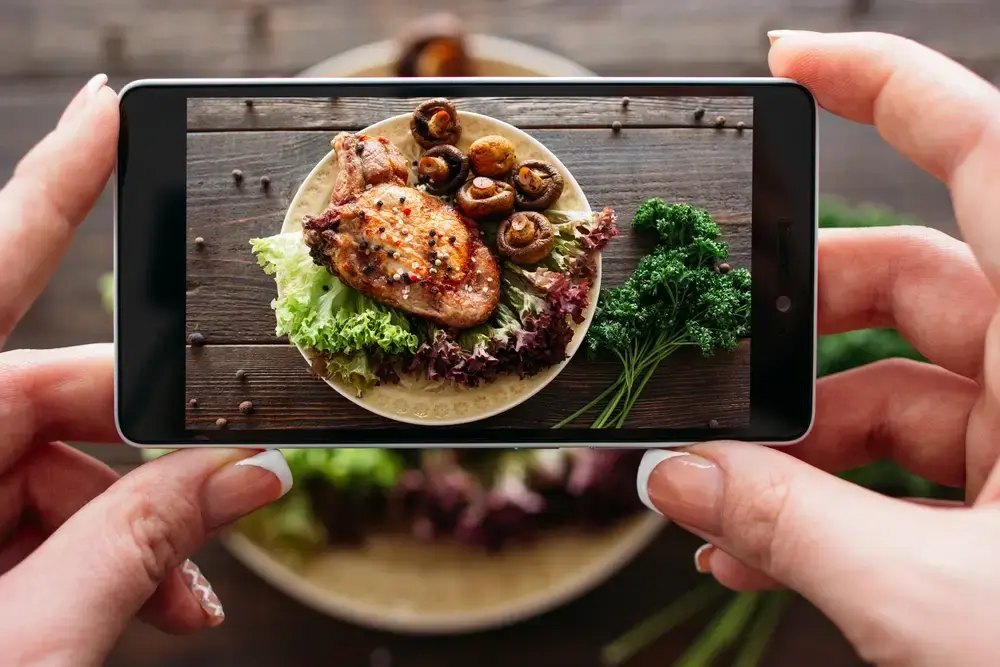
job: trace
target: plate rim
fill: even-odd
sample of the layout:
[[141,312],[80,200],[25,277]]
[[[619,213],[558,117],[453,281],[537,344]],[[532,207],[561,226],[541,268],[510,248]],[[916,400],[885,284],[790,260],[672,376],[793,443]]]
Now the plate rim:
[[657,513],[646,511],[624,519],[621,523],[632,523],[623,530],[622,537],[577,571],[575,575],[560,581],[556,586],[541,588],[529,595],[513,598],[501,604],[472,612],[464,611],[430,613],[418,610],[406,612],[364,602],[319,586],[303,574],[274,556],[270,550],[235,528],[224,531],[219,538],[226,550],[256,575],[293,599],[321,613],[374,630],[413,635],[459,635],[491,630],[513,625],[554,610],[584,595],[617,574],[651,543],[670,522]]
[[[596,313],[597,297],[601,289],[603,273],[603,253],[599,253],[596,262],[596,276],[591,285],[590,300],[584,321],[574,327],[574,336],[567,351],[567,357],[557,365],[548,368],[535,376],[545,374],[544,379],[538,381],[533,389],[501,404],[497,407],[470,417],[441,420],[403,417],[372,405],[347,388],[342,387],[325,376],[320,377],[324,382],[341,396],[358,406],[380,417],[409,425],[429,427],[446,427],[480,422],[508,411],[531,399],[547,387],[568,365],[582,346]],[[483,120],[497,124],[505,132],[512,132],[514,136],[528,143],[548,156],[563,174],[567,185],[573,188],[582,201],[584,212],[594,213],[585,192],[575,177],[555,153],[542,142],[520,128],[492,116],[468,111],[461,111],[460,115]],[[289,227],[302,226],[294,213],[320,171],[335,160],[335,152],[331,149],[319,161],[302,181],[288,205],[279,234],[290,233]],[[358,134],[373,134],[378,132],[377,128],[391,122],[405,121],[410,115],[404,113],[388,117],[359,130]],[[309,350],[297,344],[293,344],[310,367],[314,360]]]
[[[539,69],[539,75],[549,77],[573,77],[584,78],[598,76],[595,72],[564,56],[523,42],[483,33],[476,33],[466,36],[470,56],[474,59],[504,64],[526,70]],[[349,77],[376,65],[392,65],[399,50],[398,39],[387,39],[357,46],[325,59],[298,73],[297,77]]]

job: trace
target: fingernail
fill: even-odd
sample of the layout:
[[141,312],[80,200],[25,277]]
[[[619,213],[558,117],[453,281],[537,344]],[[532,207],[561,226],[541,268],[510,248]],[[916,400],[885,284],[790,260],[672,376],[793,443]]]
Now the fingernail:
[[767,30],[767,36],[772,47],[779,38],[795,35],[816,34],[815,31],[794,30],[786,29]]
[[97,94],[108,82],[108,78],[107,75],[102,73],[94,76],[85,86],[88,95],[93,96]]
[[182,578],[200,606],[205,612],[208,618],[208,625],[213,628],[219,625],[225,620],[225,614],[222,606],[210,583],[201,572],[197,565],[190,560],[186,560],[181,567]]
[[723,490],[723,474],[716,464],[708,459],[685,450],[652,450],[645,453],[638,470],[637,487],[641,500],[650,508],[679,523],[714,534],[718,534],[721,521],[719,506]]
[[208,479],[202,489],[202,509],[209,528],[214,529],[227,524],[282,497],[291,489],[293,482],[291,472],[281,452],[277,450],[269,450],[223,466]]
[[696,572],[703,574],[707,574],[711,573],[711,557],[716,548],[711,544],[706,543],[697,549],[694,554],[694,561]]

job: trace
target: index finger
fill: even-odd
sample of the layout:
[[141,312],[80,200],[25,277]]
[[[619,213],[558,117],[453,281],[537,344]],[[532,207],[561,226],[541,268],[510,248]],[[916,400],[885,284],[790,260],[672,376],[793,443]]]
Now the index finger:
[[1000,159],[1000,91],[967,69],[943,55],[910,40],[891,35],[876,33],[827,34],[792,31],[773,31],[769,62],[774,75],[795,79],[810,89],[821,105],[833,113],[858,122],[874,123],[882,137],[902,154],[949,185],[960,229],[994,288],[1000,287],[1000,227],[993,220],[1000,205]]
[[106,77],[95,77],[72,102],[56,128],[29,152],[17,167],[12,178],[0,192],[0,263],[5,269],[0,275],[0,343],[4,340],[43,289],[69,245],[77,227],[83,220],[107,184],[115,162],[119,117],[116,94],[106,86]]

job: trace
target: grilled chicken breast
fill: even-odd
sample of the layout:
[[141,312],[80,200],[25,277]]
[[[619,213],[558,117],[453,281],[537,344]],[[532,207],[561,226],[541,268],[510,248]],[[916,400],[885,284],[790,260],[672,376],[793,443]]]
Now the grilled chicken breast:
[[342,133],[333,141],[339,168],[331,204],[323,214],[303,221],[304,237],[315,261],[353,288],[381,302],[449,328],[468,328],[486,321],[500,300],[500,272],[494,256],[482,242],[476,225],[439,199],[407,186],[407,163],[396,147],[384,139]]

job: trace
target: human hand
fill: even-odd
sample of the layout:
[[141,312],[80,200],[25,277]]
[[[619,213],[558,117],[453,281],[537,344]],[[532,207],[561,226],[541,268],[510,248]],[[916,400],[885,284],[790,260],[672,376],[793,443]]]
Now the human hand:
[[[648,452],[639,470],[638,489],[644,502],[711,543],[696,553],[697,567],[735,590],[788,586],[805,596],[838,625],[863,658],[878,665],[977,667],[997,662],[1000,638],[996,631],[1000,593],[1000,465],[1000,320],[997,316],[1000,269],[1000,91],[942,55],[902,38],[876,34],[829,34],[776,31],[769,58],[772,73],[804,83],[827,110],[857,122],[874,123],[885,140],[949,187],[964,243],[929,229],[909,227],[823,230],[820,236],[818,306],[820,335],[874,327],[896,327],[931,363],[890,359],[818,380],[815,428],[803,442],[783,449],[719,441],[678,450]],[[967,503],[947,506],[887,498],[828,474],[889,457],[917,474],[944,485],[967,488]]]
[[[185,632],[222,623],[222,607],[198,568],[186,559],[217,529],[281,496],[291,486],[291,474],[280,451],[209,449],[179,451],[142,466],[120,479],[109,467],[58,441],[118,442],[113,413],[113,346],[92,345],[58,350],[3,352],[0,356],[0,665],[70,665],[77,667],[101,664],[128,621],[135,615],[169,632]],[[118,99],[99,75],[74,98],[55,129],[25,157],[0,195],[0,342],[5,339],[42,290],[79,225],[107,183],[115,162],[118,127]]]

